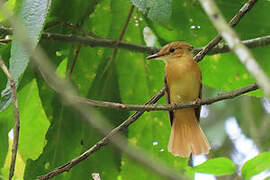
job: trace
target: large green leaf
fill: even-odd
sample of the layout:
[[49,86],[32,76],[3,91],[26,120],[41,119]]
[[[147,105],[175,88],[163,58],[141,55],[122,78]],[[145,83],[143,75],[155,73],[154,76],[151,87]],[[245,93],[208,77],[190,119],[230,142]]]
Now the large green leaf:
[[165,0],[167,1],[161,0],[130,0],[136,7],[144,13],[147,13],[147,17],[149,18],[156,23],[164,25],[166,25],[169,20],[171,16],[172,11],[172,7],[171,0]]
[[216,176],[228,175],[231,174],[235,173],[236,169],[236,166],[230,159],[226,158],[213,158],[215,159],[211,159],[197,166],[193,167],[193,170],[196,172],[212,174]]
[[270,168],[270,152],[265,152],[263,153],[262,153],[250,160],[246,162],[243,166],[241,170],[242,175],[245,179],[249,179],[253,176],[257,174]]
[[[24,0],[21,5],[21,9],[18,15],[25,27],[27,32],[27,36],[32,40],[33,46],[36,46],[39,40],[40,35],[48,10],[50,6],[51,1],[47,0]],[[17,82],[19,78],[25,70],[28,64],[29,60],[29,56],[25,50],[23,46],[17,38],[16,35],[16,31],[15,29],[11,49],[11,54],[9,66],[9,70],[15,81]],[[2,100],[0,106],[0,113],[4,109],[10,104],[11,100],[10,92],[9,88],[9,84],[7,84],[7,88],[2,92]]]
[[[19,146],[18,150],[23,160],[32,159],[36,159],[40,155],[45,144],[45,135],[49,125],[49,123],[45,114],[39,98],[37,85],[34,80],[26,86],[18,93],[18,97],[20,117],[20,127]],[[1,138],[6,138],[0,143],[3,143],[3,147],[1,144],[1,148],[5,148],[8,147],[8,141],[7,136],[10,129],[14,121],[13,108],[11,107],[1,113],[0,119],[1,125],[0,133],[2,134]],[[5,159],[6,155],[1,153],[6,153],[6,150],[0,149],[1,157]],[[0,162],[2,165],[2,160]]]
[[21,122],[21,126],[19,146],[19,150],[23,159],[26,161],[28,159],[36,159],[41,153],[45,143],[45,135],[47,131],[49,126],[49,122],[44,111],[39,97],[37,84],[34,79],[33,81],[23,88],[19,93],[19,106]]

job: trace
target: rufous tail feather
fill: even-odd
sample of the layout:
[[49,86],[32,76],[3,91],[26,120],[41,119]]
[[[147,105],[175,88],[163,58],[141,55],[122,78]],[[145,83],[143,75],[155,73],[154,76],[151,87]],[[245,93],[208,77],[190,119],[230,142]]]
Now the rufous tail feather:
[[168,146],[168,151],[172,153],[173,155],[183,157],[189,157],[191,153],[192,155],[197,154],[208,154],[210,149],[210,146],[207,139],[200,126],[195,116],[194,109],[192,108],[185,108],[187,109],[176,110],[174,113],[174,119],[172,125],[170,138]]

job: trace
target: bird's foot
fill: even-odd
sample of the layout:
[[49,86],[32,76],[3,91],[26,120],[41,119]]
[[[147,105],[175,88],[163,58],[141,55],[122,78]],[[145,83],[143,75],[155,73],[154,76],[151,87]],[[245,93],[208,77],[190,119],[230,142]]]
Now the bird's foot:
[[195,101],[196,104],[201,104],[202,102],[200,98],[196,98]]
[[177,103],[171,103],[171,105],[174,111],[175,109],[176,111],[177,105]]

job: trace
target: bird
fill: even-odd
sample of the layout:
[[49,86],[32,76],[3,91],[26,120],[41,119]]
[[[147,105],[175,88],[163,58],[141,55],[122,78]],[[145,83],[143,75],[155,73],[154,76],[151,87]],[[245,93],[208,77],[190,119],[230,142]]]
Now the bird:
[[[157,53],[147,57],[148,60],[157,59],[163,60],[165,63],[165,75],[164,79],[165,83],[165,90],[166,102],[173,107],[175,107],[177,103],[195,101],[200,101],[202,94],[202,77],[200,68],[196,61],[193,58],[193,47],[185,42],[176,41],[168,44],[161,48],[161,50]],[[186,158],[193,155],[204,154],[208,154],[211,148],[205,134],[204,133],[199,124],[200,114],[201,107],[178,109],[177,110],[169,111],[169,115],[171,126],[171,132],[168,144],[168,151],[175,156]]]

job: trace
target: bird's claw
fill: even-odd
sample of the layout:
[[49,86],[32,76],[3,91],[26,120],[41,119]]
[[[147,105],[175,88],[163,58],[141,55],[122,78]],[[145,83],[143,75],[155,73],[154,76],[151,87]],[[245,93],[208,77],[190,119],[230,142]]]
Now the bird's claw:
[[201,102],[202,102],[200,98],[196,98],[195,101],[196,104],[201,104]]
[[174,111],[176,109],[177,105],[177,103],[171,103],[171,105]]

